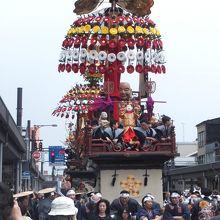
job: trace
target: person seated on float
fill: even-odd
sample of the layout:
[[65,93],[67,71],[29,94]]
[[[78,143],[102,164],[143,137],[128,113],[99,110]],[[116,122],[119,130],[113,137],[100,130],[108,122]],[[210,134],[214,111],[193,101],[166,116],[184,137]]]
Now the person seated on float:
[[155,143],[158,141],[158,137],[156,132],[152,127],[151,129],[151,125],[149,121],[145,119],[142,119],[140,122],[140,127],[135,127],[134,130],[139,141],[141,146],[154,144]]
[[147,195],[143,197],[142,202],[142,206],[143,208],[138,211],[136,217],[137,220],[160,220],[161,218],[161,209],[159,203],[154,202],[154,197],[152,195],[148,194]]
[[162,118],[162,125],[156,127],[155,129],[157,133],[160,138],[160,140],[164,142],[165,141],[170,141],[171,139],[172,134],[174,130],[174,126],[172,124],[171,118],[165,115]]
[[110,122],[110,127],[107,127],[104,131],[104,136],[105,140],[107,140],[109,142],[113,144],[121,143],[122,145],[122,139],[123,131],[125,131],[121,128],[119,128],[119,123],[113,119]]
[[105,112],[101,112],[101,114],[99,118],[99,123],[98,121],[99,125],[93,130],[93,139],[103,139],[103,140],[105,139],[104,134],[104,130],[108,127],[109,127],[110,122],[108,120],[108,114]]

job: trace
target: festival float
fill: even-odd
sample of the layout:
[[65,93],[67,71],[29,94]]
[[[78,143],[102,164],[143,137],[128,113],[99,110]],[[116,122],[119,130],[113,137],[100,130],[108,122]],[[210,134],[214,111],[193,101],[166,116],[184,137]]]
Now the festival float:
[[[155,126],[158,121],[153,113],[154,101],[152,96],[156,89],[156,82],[151,80],[166,73],[165,60],[163,52],[163,44],[160,32],[153,20],[149,18],[150,10],[153,5],[153,0],[110,0],[107,7],[103,7],[103,0],[76,0],[74,12],[78,15],[70,27],[63,42],[58,67],[59,74],[72,74],[74,79],[82,78],[84,83],[74,84],[59,102],[52,115],[63,118],[69,121],[69,134],[66,140],[67,167],[64,173],[70,177],[73,187],[78,178],[78,184],[86,178],[96,190],[101,191],[104,197],[111,199],[116,198],[122,189],[128,190],[135,199],[140,200],[147,191],[154,194],[158,201],[162,201],[162,171],[164,162],[174,157],[176,153],[175,133],[172,125],[171,138],[165,141],[158,141],[141,144],[136,129],[141,119],[145,119]],[[136,74],[139,79],[139,91],[132,91],[131,95],[125,98],[121,98],[120,87],[122,74]],[[108,132],[112,121],[119,123],[120,138],[116,141],[100,136],[95,136],[94,132],[98,129]],[[129,78],[125,84],[129,85]]]

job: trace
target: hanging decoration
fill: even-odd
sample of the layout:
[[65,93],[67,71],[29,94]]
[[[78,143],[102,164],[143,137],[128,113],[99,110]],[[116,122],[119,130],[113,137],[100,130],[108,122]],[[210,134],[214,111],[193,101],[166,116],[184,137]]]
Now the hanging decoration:
[[[153,5],[154,4],[154,0],[119,0],[121,1],[116,1],[116,4],[121,7],[127,10],[128,12],[139,15],[140,16],[148,15],[151,13],[150,9]],[[75,3],[75,8],[73,12],[77,14],[87,14],[91,12],[97,8],[104,0],[77,0]],[[109,1],[112,2],[111,0]]]
[[146,16],[136,16],[126,12],[116,7],[117,11],[113,13],[108,9],[104,9],[96,13],[80,16],[73,23],[67,33],[62,45],[62,49],[59,61],[58,72],[79,73],[89,82],[102,82],[103,78],[112,73],[117,69],[121,73],[127,70],[128,73],[136,72],[141,74],[152,73],[165,73],[165,59],[163,53],[163,45],[160,32],[156,27],[156,24]]
[[[67,118],[71,116],[73,118],[76,112],[85,118],[88,114],[99,106],[103,109],[109,107],[113,110],[113,119],[118,120],[118,111],[119,89],[121,74],[127,73],[130,74],[139,73],[141,78],[148,79],[148,74],[159,74],[166,73],[165,62],[165,58],[163,54],[163,44],[160,32],[153,21],[149,18],[150,10],[154,2],[153,0],[110,0],[111,7],[102,9],[96,12],[90,13],[104,1],[102,0],[89,1],[87,0],[76,0],[74,12],[79,15],[69,29],[63,41],[59,61],[58,70],[60,73],[67,72],[67,73],[80,74],[88,84],[84,85],[78,85],[74,88],[59,102],[58,107],[54,110],[53,115]],[[93,88],[100,88],[98,93],[87,93],[88,87]]]
[[52,115],[57,116],[68,118],[70,117],[74,118],[74,117],[76,113],[83,114],[88,114],[88,112],[93,110],[92,105],[95,101],[96,100],[100,100],[104,93],[103,86],[95,85],[77,85],[67,92],[67,93],[59,102],[57,108],[53,111]]

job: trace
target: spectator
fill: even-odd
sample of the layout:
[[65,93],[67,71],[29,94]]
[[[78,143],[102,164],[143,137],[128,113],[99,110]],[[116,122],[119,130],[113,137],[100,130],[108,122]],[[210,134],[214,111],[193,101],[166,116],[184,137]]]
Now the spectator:
[[39,201],[38,208],[39,220],[47,220],[49,219],[48,215],[49,209],[50,211],[53,195],[50,194],[53,192],[55,192],[55,188],[46,188],[41,190],[37,193],[44,194],[44,198]]
[[129,209],[124,209],[122,213],[118,216],[118,220],[131,220],[132,218],[131,219],[131,215],[128,210]]
[[33,219],[32,218],[32,217],[29,211],[29,207],[30,195],[34,194],[33,193],[33,191],[28,191],[19,193],[13,195],[14,198],[16,198],[21,211],[21,213],[24,219],[29,220]]
[[76,194],[74,190],[72,189],[71,189],[67,192],[66,196],[70,198],[74,201],[75,206],[78,210],[76,218],[78,219],[76,220],[81,220],[81,205],[80,201],[76,199]]
[[215,212],[217,208],[215,204],[213,202],[210,197],[212,193],[210,189],[206,188],[202,188],[201,193],[203,196],[203,198],[199,199],[200,200],[196,202],[192,205],[191,214],[192,212],[191,219],[194,220],[206,218],[209,219],[215,215]]
[[0,220],[9,220],[13,219],[14,220],[23,220],[23,218],[21,214],[20,208],[17,203],[18,202],[13,200],[13,195],[11,191],[8,186],[7,187],[4,183],[0,183]]
[[88,220],[90,215],[94,213],[95,213],[96,209],[96,204],[100,201],[102,197],[101,193],[97,192],[90,192],[88,196],[90,197],[88,202],[87,202],[83,205],[82,205],[81,209],[82,219],[84,220]]
[[49,218],[49,220],[76,220],[76,215],[78,210],[77,209],[74,204],[73,200],[67,197],[61,196],[54,199],[51,204],[51,209],[49,213],[48,212]]
[[95,208],[95,212],[90,214],[89,216],[89,220],[110,220],[113,218],[110,215],[110,204],[108,200],[104,199],[100,199],[97,203]]

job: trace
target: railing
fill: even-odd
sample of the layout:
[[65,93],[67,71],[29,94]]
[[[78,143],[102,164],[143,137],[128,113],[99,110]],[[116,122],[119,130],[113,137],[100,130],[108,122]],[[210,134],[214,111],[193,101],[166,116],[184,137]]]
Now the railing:
[[126,151],[126,154],[130,153],[131,154],[143,153],[148,154],[169,154],[174,156],[176,153],[176,149],[175,134],[173,134],[171,140],[166,142],[158,142],[154,144],[148,145],[144,145],[143,147],[128,149],[124,145],[120,143],[114,144],[111,142],[100,139],[93,139],[91,133],[91,129],[89,128],[88,127],[85,133],[85,151],[88,156],[93,156],[99,154],[106,154],[104,155],[115,153],[119,153],[124,154]]

